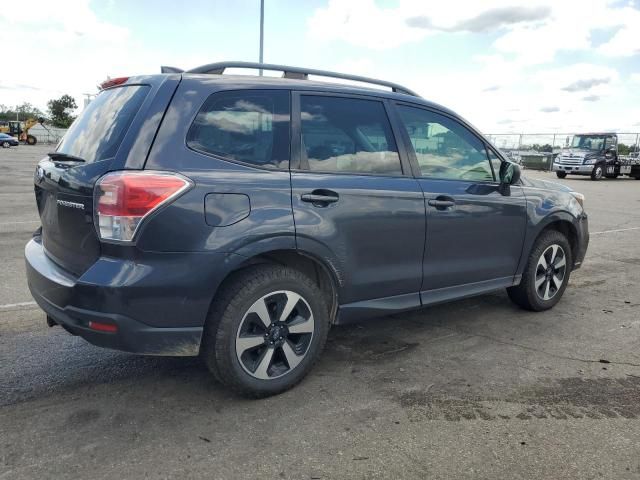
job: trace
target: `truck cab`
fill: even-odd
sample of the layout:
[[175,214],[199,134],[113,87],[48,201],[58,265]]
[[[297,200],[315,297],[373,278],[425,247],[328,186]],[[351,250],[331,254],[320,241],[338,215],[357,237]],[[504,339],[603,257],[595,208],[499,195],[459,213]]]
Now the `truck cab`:
[[564,178],[568,175],[588,175],[593,180],[600,180],[604,178],[610,178],[614,179],[622,175],[627,175],[636,179],[640,179],[640,162],[638,158],[620,156],[618,150],[618,136],[614,133],[590,133],[586,134],[579,134],[567,138],[566,145],[555,159],[552,167],[558,178]]
[[620,175],[621,163],[618,158],[618,139],[616,133],[591,133],[574,135],[571,139],[567,136],[567,144],[554,161],[553,168],[559,178],[565,178],[568,174],[577,175],[589,175],[594,180],[599,180],[605,177],[614,178]]

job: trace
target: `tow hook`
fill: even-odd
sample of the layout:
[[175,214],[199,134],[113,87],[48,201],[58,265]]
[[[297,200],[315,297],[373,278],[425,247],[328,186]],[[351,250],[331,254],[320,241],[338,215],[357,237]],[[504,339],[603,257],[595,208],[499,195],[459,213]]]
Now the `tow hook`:
[[46,322],[49,327],[53,327],[57,325],[58,325],[56,321],[51,317],[48,315],[46,315]]

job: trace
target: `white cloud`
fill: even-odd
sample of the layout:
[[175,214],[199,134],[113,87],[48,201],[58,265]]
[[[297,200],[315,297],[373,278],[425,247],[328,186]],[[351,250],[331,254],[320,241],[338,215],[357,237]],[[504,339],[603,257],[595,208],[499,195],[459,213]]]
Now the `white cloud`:
[[[452,108],[479,125],[483,131],[513,129],[564,131],[569,129],[594,128],[616,125],[626,129],[635,122],[627,105],[631,98],[639,99],[630,82],[640,82],[640,73],[623,80],[610,64],[612,59],[635,55],[640,49],[640,11],[605,0],[590,0],[587,4],[578,0],[534,0],[523,6],[514,6],[513,0],[451,0],[439,3],[437,9],[427,2],[415,0],[402,0],[392,8],[380,8],[371,0],[360,0],[356,3],[332,1],[325,7],[317,9],[309,22],[312,39],[321,42],[346,42],[362,49],[378,50],[393,49],[401,59],[402,45],[429,41],[426,37],[432,35],[463,35],[471,43],[489,33],[497,37],[486,54],[473,57],[474,64],[466,63],[433,72],[419,62],[404,62],[401,67],[388,71],[376,62],[366,65],[366,74],[390,79],[405,84],[434,101]],[[591,59],[587,63],[557,65],[557,57],[561,52]],[[611,31],[611,38],[594,48],[594,30],[602,36]],[[628,32],[633,30],[636,34],[632,39]],[[349,69],[353,74],[361,71]]]
[[567,0],[561,1],[541,0],[529,2],[526,6],[514,5],[512,0],[451,0],[440,3],[436,9],[430,3],[417,0],[401,0],[396,7],[388,8],[379,7],[373,0],[357,0],[348,2],[336,0],[330,0],[326,7],[316,9],[308,22],[309,33],[313,39],[324,41],[344,41],[357,46],[375,49],[391,49],[407,43],[420,41],[428,35],[446,32],[496,32],[500,34],[494,45],[499,53],[515,55],[518,62],[523,65],[551,62],[559,51],[587,50],[592,47],[591,32],[595,29],[618,29],[611,39],[597,48],[598,53],[609,56],[629,56],[640,53],[640,36],[637,29],[640,24],[640,11],[630,7],[612,8],[608,0],[589,0],[588,5],[579,0]]
[[606,43],[598,47],[597,51],[603,55],[615,57],[616,56],[628,57],[640,54],[640,34],[638,25],[640,25],[640,18],[638,18],[635,26],[625,26],[620,30]]
[[9,8],[0,9],[0,44],[5,45],[15,44],[17,38],[19,48],[10,68],[4,69],[0,83],[0,103],[14,105],[27,99],[41,108],[45,108],[47,99],[66,93],[72,93],[80,105],[83,92],[95,92],[95,85],[100,79],[99,75],[106,79],[110,59],[125,52],[131,37],[127,29],[102,21],[90,10],[88,0],[72,0],[64,2],[54,2],[43,0],[29,1],[29,13],[22,15]]
[[424,38],[425,32],[415,29],[407,28],[404,23],[404,19],[395,9],[379,8],[373,0],[359,0],[349,1],[331,0],[326,8],[317,9],[308,21],[309,34],[313,38],[319,40],[342,40],[355,45],[378,49],[387,49],[396,47],[409,42],[413,42]]
[[[512,0],[449,0],[436,5],[420,0],[401,0],[392,6],[384,7],[374,0],[332,1],[310,13],[307,22],[307,37],[300,42],[317,54],[304,58],[294,58],[291,63],[381,78],[407,85],[429,99],[458,111],[484,131],[527,130],[564,130],[583,127],[595,129],[615,125],[628,129],[638,122],[638,112],[628,105],[640,105],[640,72],[622,76],[612,67],[619,58],[631,66],[640,57],[632,55],[640,49],[640,11],[604,0],[589,0],[588,5],[577,0],[532,0],[520,6]],[[95,91],[95,85],[108,76],[157,73],[161,63],[186,68],[216,60],[237,57],[237,42],[216,46],[216,58],[202,58],[205,47],[195,45],[176,55],[153,47],[153,40],[101,19],[92,11],[90,0],[72,0],[61,2],[35,0],[30,3],[30,15],[20,15],[8,9],[0,10],[0,43],[10,46],[19,38],[20,54],[0,75],[0,103],[11,105],[27,101],[44,108],[48,99],[70,92],[81,103],[82,93]],[[430,62],[430,41],[436,37],[454,40],[450,51],[443,41],[437,43],[453,61],[443,67]],[[416,58],[416,48],[404,48],[415,45],[424,46],[424,57]],[[267,30],[267,46],[271,37],[288,33]],[[608,30],[611,36],[598,46],[593,37],[603,38]],[[477,41],[489,46],[478,56]],[[570,59],[573,54],[583,60],[574,65]],[[216,19],[207,21],[214,29]]]

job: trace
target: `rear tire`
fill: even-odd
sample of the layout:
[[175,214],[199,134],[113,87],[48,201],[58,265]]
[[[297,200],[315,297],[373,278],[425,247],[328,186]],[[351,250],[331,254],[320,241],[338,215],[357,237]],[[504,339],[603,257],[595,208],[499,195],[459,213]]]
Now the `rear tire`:
[[595,181],[601,180],[603,178],[604,174],[604,168],[600,165],[596,165],[592,171],[591,175],[591,179]]
[[541,311],[549,309],[556,305],[561,298],[569,280],[573,260],[569,242],[563,234],[555,230],[549,230],[542,233],[535,243],[528,258],[527,264],[520,284],[506,289],[511,300],[522,308],[533,311]]
[[10,148],[11,145],[10,144],[8,141],[6,141],[2,143],[2,147],[5,148]]
[[556,174],[558,178],[563,179],[567,176],[567,172],[557,171]]
[[258,265],[239,272],[232,277],[217,296],[205,325],[201,355],[210,370],[219,381],[240,395],[257,398],[278,394],[293,387],[303,379],[311,369],[318,358],[325,344],[329,328],[329,315],[322,291],[311,279],[296,270],[276,265]]

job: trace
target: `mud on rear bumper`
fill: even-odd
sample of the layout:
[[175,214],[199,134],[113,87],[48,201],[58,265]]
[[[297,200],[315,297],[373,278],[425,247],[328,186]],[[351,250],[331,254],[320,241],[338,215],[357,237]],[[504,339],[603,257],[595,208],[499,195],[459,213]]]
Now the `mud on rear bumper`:
[[[38,238],[33,238],[25,248],[25,255],[28,285],[35,300],[48,316],[71,333],[80,336],[89,342],[97,346],[140,354],[175,356],[194,356],[198,354],[203,330],[203,326],[165,327],[152,326],[121,313],[107,313],[74,305],[79,285],[79,281],[48,258]],[[96,308],[104,307],[104,290],[108,290],[108,286],[92,285],[81,285],[84,303],[95,304]],[[90,321],[110,325],[115,325],[118,330],[114,333],[95,330],[89,327]]]

